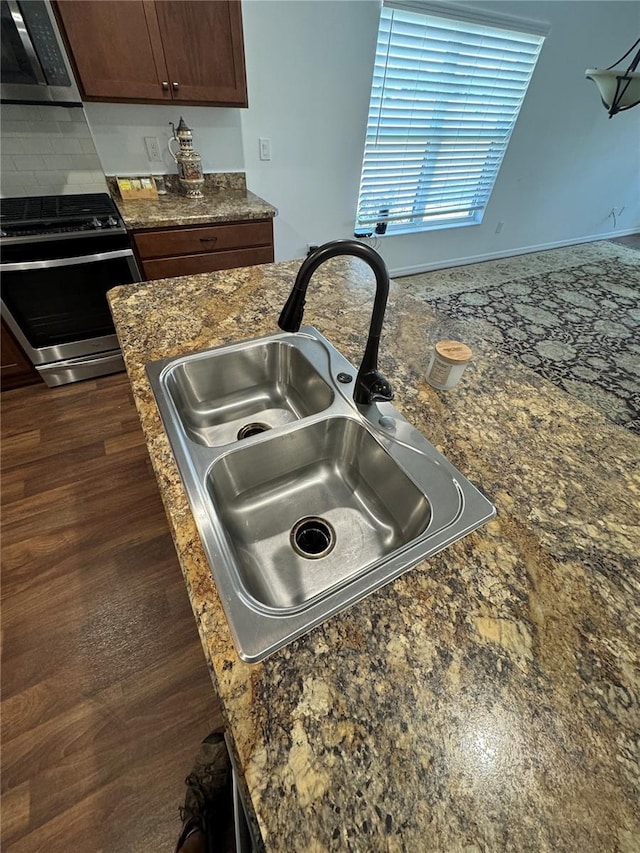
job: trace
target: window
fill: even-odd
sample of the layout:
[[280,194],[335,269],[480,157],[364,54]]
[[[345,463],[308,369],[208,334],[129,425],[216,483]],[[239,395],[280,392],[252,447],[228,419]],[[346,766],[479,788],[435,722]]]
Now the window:
[[543,42],[542,33],[522,32],[476,21],[459,19],[460,11],[424,14],[388,2],[382,8],[377,45],[355,231],[356,235],[411,232],[456,225],[480,223],[491,193]]

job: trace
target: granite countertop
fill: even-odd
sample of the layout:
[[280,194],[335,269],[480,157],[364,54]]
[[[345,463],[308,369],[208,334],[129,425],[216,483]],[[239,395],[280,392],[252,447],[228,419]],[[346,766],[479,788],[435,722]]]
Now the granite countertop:
[[[497,506],[498,518],[255,666],[238,659],[144,369],[146,361],[272,332],[300,263],[288,262],[121,287],[110,292],[110,301],[137,405],[209,667],[222,702],[238,765],[267,851],[443,851],[616,851],[623,853],[640,850],[640,675],[638,662],[640,440],[533,373],[495,353],[474,323],[459,324],[434,315],[431,308],[392,283],[379,364],[395,388],[397,407]],[[372,273],[358,260],[333,259],[318,270],[309,289],[305,318],[357,365],[364,347],[374,289]],[[432,343],[440,337],[457,337],[472,346],[475,356],[456,390],[437,393],[424,380]]]
[[157,200],[123,200],[120,196],[113,178],[106,179],[112,195],[128,230],[184,226],[274,218],[278,210],[268,202],[247,190],[244,173],[219,173],[205,176],[204,195],[203,199],[190,199],[180,192],[176,175],[165,176],[168,190],[167,195],[160,195]]

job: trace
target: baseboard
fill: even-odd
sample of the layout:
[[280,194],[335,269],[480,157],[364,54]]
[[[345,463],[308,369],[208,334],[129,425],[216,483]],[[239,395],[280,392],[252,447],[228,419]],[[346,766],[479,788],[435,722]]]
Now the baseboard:
[[395,278],[427,272],[435,270],[468,265],[481,262],[495,260],[580,244],[607,240],[618,237],[626,236],[638,233],[638,227],[623,230],[619,230],[577,239],[540,244],[461,258],[440,261],[408,267],[397,268],[390,270],[390,277]]

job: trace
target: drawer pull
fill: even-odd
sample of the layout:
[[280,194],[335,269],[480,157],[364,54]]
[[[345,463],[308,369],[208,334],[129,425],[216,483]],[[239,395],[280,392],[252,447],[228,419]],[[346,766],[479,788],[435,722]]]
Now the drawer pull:
[[200,242],[204,244],[212,244],[216,242],[218,237],[214,236],[212,237],[202,237],[200,238]]

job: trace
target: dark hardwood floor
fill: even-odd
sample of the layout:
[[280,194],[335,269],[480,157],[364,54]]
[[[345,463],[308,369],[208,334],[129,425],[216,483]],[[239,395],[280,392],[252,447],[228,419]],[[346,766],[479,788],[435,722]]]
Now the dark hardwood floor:
[[635,233],[637,234],[633,234],[611,239],[611,242],[617,243],[636,249],[640,249],[640,233]]
[[2,393],[2,769],[2,849],[6,851],[173,851],[180,824],[177,811],[184,798],[184,781],[203,737],[222,720],[205,660],[125,373],[54,389],[37,386]]

